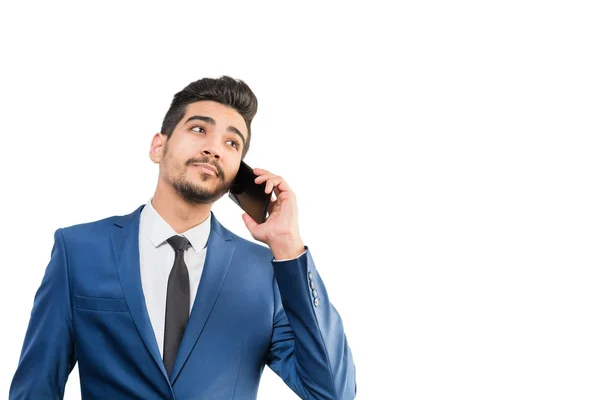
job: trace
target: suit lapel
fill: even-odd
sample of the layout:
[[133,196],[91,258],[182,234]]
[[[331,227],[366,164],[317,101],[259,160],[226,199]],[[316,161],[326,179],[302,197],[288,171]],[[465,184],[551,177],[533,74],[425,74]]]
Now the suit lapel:
[[147,310],[141,283],[140,268],[139,245],[139,229],[140,215],[141,211],[144,206],[140,206],[136,211],[129,215],[119,218],[115,223],[120,229],[113,229],[112,242],[119,276],[127,304],[136,327],[145,345],[167,380],[168,378],[159,350]]
[[220,292],[228,272],[235,250],[235,246],[231,241],[231,234],[219,223],[211,212],[211,230],[208,242],[205,263],[191,314],[176,358],[171,377],[171,382],[175,381],[182,367],[189,356],[207,321]]

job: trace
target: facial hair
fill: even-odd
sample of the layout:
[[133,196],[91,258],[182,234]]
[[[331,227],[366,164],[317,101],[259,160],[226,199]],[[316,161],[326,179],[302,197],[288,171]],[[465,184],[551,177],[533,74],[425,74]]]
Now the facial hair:
[[[172,185],[176,192],[186,201],[191,204],[212,204],[228,192],[232,182],[227,182],[224,172],[219,164],[211,157],[194,158],[187,160],[183,166],[178,165],[177,161],[170,155],[165,146],[165,153],[164,158],[167,169],[174,171],[174,176]],[[207,181],[210,179],[219,179],[219,184],[212,190],[208,189],[196,184],[188,179],[186,175],[190,166],[196,163],[205,163],[213,166],[217,171],[217,176],[201,174],[202,181]],[[191,173],[196,171],[189,171]]]

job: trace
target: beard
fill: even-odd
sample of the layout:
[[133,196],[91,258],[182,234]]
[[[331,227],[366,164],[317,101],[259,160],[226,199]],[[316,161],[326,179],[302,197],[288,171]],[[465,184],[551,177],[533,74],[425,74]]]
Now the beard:
[[[167,169],[174,172],[174,178],[171,183],[176,192],[185,200],[189,203],[194,204],[212,204],[230,190],[231,182],[227,181],[224,172],[219,164],[212,157],[193,158],[186,161],[184,165],[177,165],[178,163],[168,152],[165,147],[165,162]],[[218,184],[212,189],[201,186],[188,179],[188,168],[194,163],[204,163],[212,165],[217,171],[217,175],[199,174],[203,182],[207,182],[211,180],[217,180]]]
[[[212,190],[200,186],[186,179],[185,173],[181,176],[179,176],[174,180],[172,185],[179,195],[188,202],[194,204],[212,204],[224,195],[229,190],[230,184],[223,181],[213,189]],[[206,181],[209,179],[220,179],[218,177],[203,175],[201,180]]]

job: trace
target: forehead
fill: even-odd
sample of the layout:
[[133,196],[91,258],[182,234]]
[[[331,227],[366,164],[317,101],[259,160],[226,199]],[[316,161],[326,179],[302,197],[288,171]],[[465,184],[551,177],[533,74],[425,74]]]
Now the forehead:
[[234,109],[228,106],[212,101],[199,101],[187,105],[185,114],[181,122],[184,123],[192,116],[203,116],[212,118],[215,122],[217,127],[221,126],[226,129],[227,127],[232,126],[236,128],[246,136],[247,134],[246,124],[242,116]]

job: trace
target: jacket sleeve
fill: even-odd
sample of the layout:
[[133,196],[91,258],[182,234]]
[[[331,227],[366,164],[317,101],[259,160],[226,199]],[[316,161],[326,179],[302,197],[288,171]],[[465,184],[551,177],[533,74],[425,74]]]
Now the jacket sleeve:
[[58,229],[54,235],[54,242],[51,258],[40,286],[36,293],[33,306],[17,369],[12,381],[9,394],[9,400],[42,399],[63,399],[67,379],[76,362],[73,333],[73,324],[71,308],[68,265],[62,230]]
[[273,262],[275,274],[274,290],[275,298],[274,327],[268,361],[269,367],[282,378],[289,387],[303,399],[334,400],[354,400],[356,392],[355,369],[350,349],[345,336],[341,318],[329,300],[325,287],[317,272],[309,250],[297,259]]

